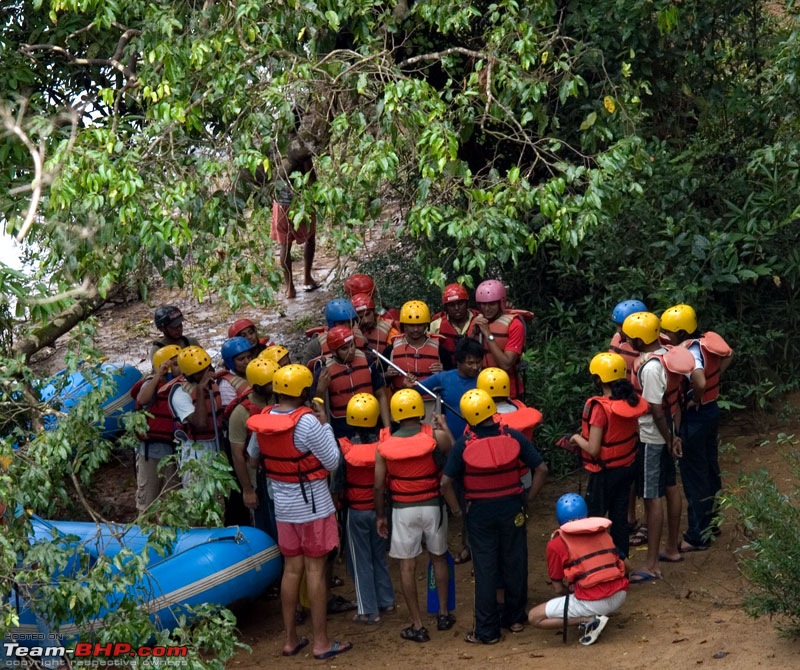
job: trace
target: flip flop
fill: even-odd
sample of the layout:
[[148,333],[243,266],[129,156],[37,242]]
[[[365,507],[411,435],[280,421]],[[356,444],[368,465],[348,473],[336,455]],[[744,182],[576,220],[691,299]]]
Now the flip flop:
[[679,546],[679,551],[682,553],[686,553],[707,551],[710,548],[707,546],[698,546],[692,545],[685,541],[683,541]]
[[677,558],[671,558],[661,552],[658,557],[659,562],[672,563],[679,563],[685,561],[685,557],[681,556]]
[[472,560],[471,554],[471,550],[465,547],[455,556],[453,560],[454,564],[458,565],[463,564],[468,562]]
[[660,580],[662,578],[657,575],[648,572],[644,570],[639,570],[634,572],[629,575],[629,582],[632,584],[637,584]]
[[305,637],[300,637],[297,645],[290,651],[283,650],[282,655],[286,657],[295,656],[304,648],[309,644],[309,640]]
[[329,650],[320,654],[314,654],[314,658],[318,660],[325,660],[346,652],[352,649],[352,643],[346,642],[344,643],[337,640],[334,640]]
[[493,645],[499,643],[503,637],[498,637],[493,639],[484,641],[480,639],[476,636],[474,632],[468,632],[463,639],[470,644],[478,644]]

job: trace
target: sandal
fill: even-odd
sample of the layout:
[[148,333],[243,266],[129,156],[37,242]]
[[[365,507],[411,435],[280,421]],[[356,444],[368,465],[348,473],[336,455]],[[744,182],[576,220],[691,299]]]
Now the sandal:
[[646,545],[648,542],[648,535],[647,526],[641,524],[630,537],[629,540],[629,545],[635,547]]
[[465,636],[464,640],[469,643],[474,644],[482,644],[491,645],[496,644],[500,642],[502,638],[498,637],[490,640],[482,640],[477,637],[474,632],[468,632]]
[[354,623],[366,625],[375,625],[380,623],[381,619],[380,615],[376,614],[356,614],[352,620]]
[[516,622],[512,624],[507,628],[513,633],[519,633],[523,631],[524,629],[524,625],[520,622]]
[[464,547],[453,559],[454,564],[458,565],[466,563],[471,561],[471,551],[468,547]]
[[336,614],[354,610],[357,609],[357,605],[339,595],[334,595],[328,600],[327,607],[327,614]]
[[404,640],[408,640],[420,643],[429,642],[430,638],[427,630],[424,626],[416,629],[412,626],[409,626],[401,631],[401,636]]
[[456,622],[455,616],[450,613],[446,614],[439,614],[437,618],[437,630],[441,631],[445,631],[451,629]]

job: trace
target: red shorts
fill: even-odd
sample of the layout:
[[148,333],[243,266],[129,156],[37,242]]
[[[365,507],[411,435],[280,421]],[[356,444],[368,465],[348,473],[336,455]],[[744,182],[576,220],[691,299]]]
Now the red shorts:
[[298,556],[321,557],[326,555],[339,545],[338,528],[335,513],[328,517],[300,524],[295,524],[277,521],[278,545],[282,554],[289,557]]
[[316,230],[316,220],[313,215],[309,224],[301,224],[298,228],[294,228],[288,216],[289,205],[283,205],[273,200],[270,236],[272,240],[284,246],[288,241],[292,241],[302,244],[315,236]]

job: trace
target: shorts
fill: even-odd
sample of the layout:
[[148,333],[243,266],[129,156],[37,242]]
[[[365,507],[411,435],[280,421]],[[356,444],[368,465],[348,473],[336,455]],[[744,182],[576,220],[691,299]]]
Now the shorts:
[[288,216],[289,205],[283,205],[273,200],[270,238],[282,245],[292,241],[302,244],[315,236],[316,230],[316,218],[312,215],[310,223],[301,224],[296,228],[294,228]]
[[277,521],[278,539],[278,547],[283,555],[289,557],[299,556],[320,557],[325,556],[339,545],[338,527],[335,513],[327,517],[304,523],[295,524]]
[[443,505],[420,505],[410,507],[396,508],[392,509],[392,531],[389,555],[393,558],[400,559],[408,559],[418,557],[422,552],[422,540],[424,536],[427,551],[431,554],[437,556],[445,554],[448,548],[447,537],[448,527],[447,516]]
[[[627,591],[623,590],[598,600],[582,600],[570,595],[569,600],[567,618],[575,618],[608,615],[612,614],[618,610],[626,600]],[[546,604],[545,611],[547,618],[563,618],[565,596],[550,599]]]
[[665,496],[666,487],[676,485],[676,471],[674,461],[665,444],[644,443],[640,445],[638,462],[637,493],[642,499],[657,499]]

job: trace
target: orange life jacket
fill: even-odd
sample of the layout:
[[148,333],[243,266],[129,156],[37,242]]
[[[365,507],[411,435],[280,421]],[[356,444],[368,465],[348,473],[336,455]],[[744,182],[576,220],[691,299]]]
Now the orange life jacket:
[[452,356],[454,355],[456,346],[460,340],[469,335],[474,319],[480,312],[470,308],[468,311],[468,319],[463,329],[459,330],[454,326],[445,313],[439,313],[434,316],[431,322],[432,327],[431,332],[440,335],[439,346],[443,348]]
[[381,429],[378,452],[386,460],[389,488],[392,499],[397,502],[420,502],[438,498],[440,483],[440,467],[436,464],[433,454],[436,444],[430,424],[421,424],[421,432],[409,437],[396,437],[391,435],[388,428]]
[[369,510],[374,509],[374,500],[373,493],[375,481],[375,466],[377,442],[362,444],[355,444],[346,438],[341,438],[339,442],[346,465],[344,496],[350,508],[360,510]]
[[625,361],[626,367],[626,379],[634,384],[635,372],[634,370],[636,361],[639,356],[639,352],[634,349],[627,340],[623,340],[621,333],[616,332],[612,338],[609,347],[609,351],[621,355]]
[[604,582],[610,582],[625,576],[625,566],[619,558],[618,552],[608,531],[611,524],[609,519],[597,517],[588,517],[563,524],[556,532],[564,541],[568,549],[569,560],[564,567],[565,576],[570,584],[577,584],[583,588],[588,588]]
[[[147,415],[147,432],[139,435],[140,439],[145,442],[171,444],[175,442],[174,432],[179,425],[172,413],[169,404],[170,381],[163,382],[158,387],[151,403],[146,409]],[[131,394],[134,400],[144,382],[148,381],[151,377],[137,383],[131,390]],[[136,401],[135,407],[138,411],[144,408]]]
[[289,413],[272,413],[274,405],[247,419],[247,428],[256,434],[265,472],[268,477],[277,481],[302,484],[306,481],[323,479],[327,477],[328,472],[312,452],[301,453],[294,445],[294,430],[301,417],[312,412],[308,407],[302,406]]
[[[391,361],[400,368],[413,375],[422,382],[433,374],[430,367],[440,362],[438,340],[428,337],[420,347],[414,347],[408,343],[404,335],[400,335],[392,341]],[[395,376],[392,381],[395,390],[403,389],[404,376]]]
[[373,393],[372,376],[366,356],[362,351],[356,350],[352,361],[347,366],[333,356],[315,359],[308,364],[312,370],[319,361],[328,369],[330,375],[330,382],[327,390],[328,400],[327,406],[330,416],[334,418],[341,418],[346,416],[347,403],[354,394],[361,393]]
[[[505,350],[509,335],[509,328],[514,319],[518,317],[524,328],[526,320],[533,320],[533,313],[522,310],[515,310],[507,309],[504,313],[489,323],[489,329],[494,338],[495,342],[501,350]],[[523,382],[516,365],[513,370],[507,371],[509,375],[511,384],[509,397],[514,398],[521,397],[523,390]],[[486,344],[484,344],[484,352],[483,367],[498,367],[497,362]]]
[[499,414],[496,415],[501,424],[524,434],[528,440],[533,441],[533,429],[542,422],[542,415],[540,411],[532,407],[525,405],[521,400],[509,399],[508,402],[517,407],[517,411]]
[[716,401],[719,396],[720,386],[720,364],[721,358],[726,358],[732,354],[732,349],[722,337],[716,333],[708,331],[699,338],[684,341],[680,344],[687,349],[695,342],[699,343],[703,359],[703,364],[706,381],[706,386],[699,404],[704,404]]
[[489,499],[518,495],[522,494],[523,488],[520,481],[520,443],[508,434],[506,429],[501,427],[499,435],[480,438],[473,432],[467,428],[467,439],[463,454],[463,458],[465,466],[463,483],[466,500]]
[[599,405],[605,414],[607,422],[602,438],[600,452],[597,458],[593,458],[586,452],[581,450],[586,469],[591,472],[598,472],[606,468],[616,468],[628,466],[634,463],[636,455],[636,442],[638,434],[638,417],[648,413],[648,403],[639,395],[637,406],[631,406],[627,401],[600,396],[596,396],[588,399],[584,407],[581,426],[581,435],[588,440],[589,436],[591,414],[595,405]]
[[662,365],[666,373],[667,386],[662,399],[662,406],[668,421],[675,417],[679,406],[680,392],[684,375],[692,373],[694,366],[694,357],[686,348],[668,346],[664,352],[650,352],[640,355],[635,366],[635,381],[634,386],[638,392],[642,392],[641,379],[641,369],[655,359]]
[[384,352],[388,345],[390,335],[393,329],[392,323],[382,318],[378,318],[375,324],[371,329],[367,330],[362,329],[362,334],[367,344],[380,353]]
[[[220,394],[215,382],[207,389],[206,408],[207,419],[205,429],[199,429],[188,423],[183,424],[183,428],[190,440],[197,441],[206,441],[219,440],[221,435],[223,416],[223,411]],[[196,407],[197,389],[197,384],[190,382],[183,376],[179,376],[166,384],[168,397],[173,393],[178,384],[190,395],[192,401]]]

